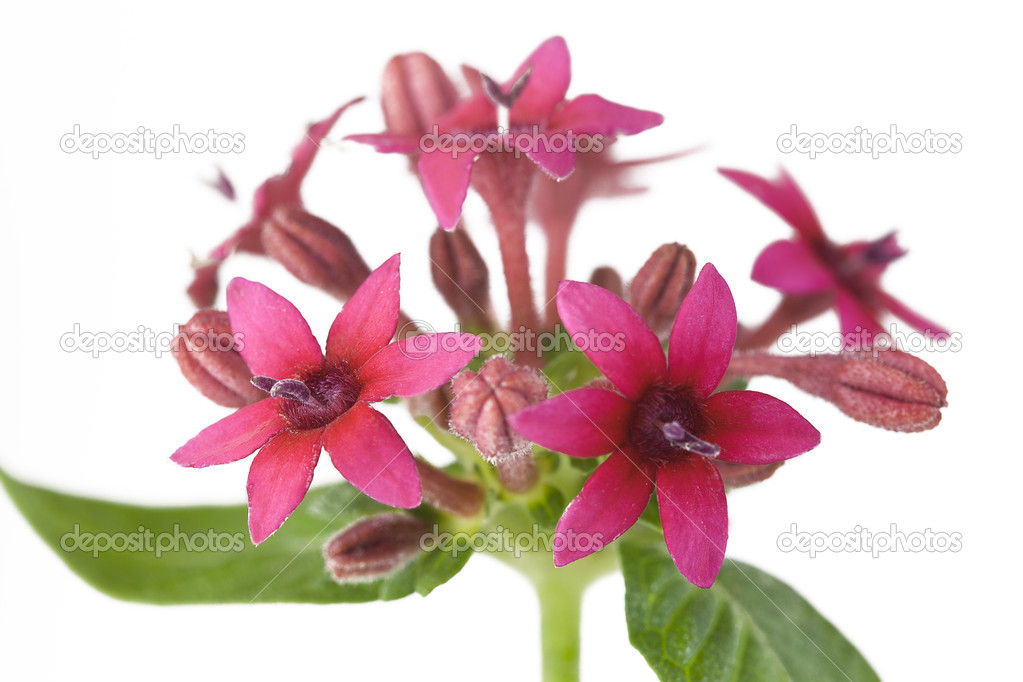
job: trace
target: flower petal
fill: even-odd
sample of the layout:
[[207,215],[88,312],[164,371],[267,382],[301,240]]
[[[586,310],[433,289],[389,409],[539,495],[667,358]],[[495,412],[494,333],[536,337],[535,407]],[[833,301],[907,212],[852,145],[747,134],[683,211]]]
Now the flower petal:
[[811,242],[821,241],[825,239],[824,233],[812,207],[803,193],[786,171],[781,170],[778,177],[772,181],[744,171],[718,168],[720,174],[731,180],[775,212],[791,226],[799,232],[803,238]]
[[445,229],[453,229],[461,214],[461,209],[467,195],[470,182],[472,167],[475,157],[469,153],[446,152],[441,150],[421,153],[418,160],[418,168],[425,195],[441,226]]
[[709,395],[717,386],[729,364],[737,332],[737,317],[733,298],[727,284],[712,264],[706,263],[693,286],[684,299],[673,326],[669,343],[669,379],[673,384],[690,386],[702,397]]
[[584,134],[609,137],[621,134],[630,135],[639,133],[662,124],[664,117],[660,114],[615,103],[594,94],[580,95],[566,103],[552,115],[548,124],[548,130],[570,130],[577,135]]
[[511,415],[509,419],[514,429],[526,438],[548,449],[577,457],[594,457],[607,454],[626,441],[633,404],[626,398],[618,394],[598,388],[583,388],[563,393],[538,404],[523,409]]
[[227,305],[231,329],[239,336],[239,351],[253,374],[280,379],[293,377],[301,370],[320,366],[323,361],[323,353],[307,322],[293,304],[264,285],[236,277],[229,284],[227,290]]
[[388,419],[361,400],[326,428],[323,438],[323,444],[339,472],[356,488],[379,502],[400,508],[413,508],[421,503],[421,483],[413,457],[407,446]]
[[288,426],[286,420],[281,416],[275,399],[265,398],[240,409],[203,430],[175,452],[171,457],[172,461],[183,466],[199,468],[232,462],[247,457]]
[[575,170],[575,153],[568,147],[558,150],[548,149],[544,136],[536,137],[522,135],[516,141],[520,148],[524,148],[527,156],[548,175],[557,180],[562,180],[568,177]]
[[511,108],[509,114],[510,124],[535,123],[544,121],[556,105],[563,100],[568,89],[571,77],[570,58],[567,45],[562,37],[553,37],[542,43],[519,67],[514,74],[502,87],[506,93],[527,70],[531,69],[529,80],[522,92]]
[[666,374],[666,363],[664,353],[658,339],[632,307],[609,291],[598,286],[574,281],[563,281],[559,286],[557,296],[557,309],[565,328],[572,336],[575,343],[614,385],[629,398],[637,400],[651,384],[664,379]]
[[853,348],[863,345],[859,340],[865,338],[868,346],[870,337],[883,331],[875,313],[850,292],[843,288],[838,288],[835,293],[835,304],[839,318],[841,332],[846,338],[846,348]]
[[881,297],[884,304],[893,314],[901,319],[911,326],[928,335],[947,338],[950,334],[948,330],[913,311],[900,301],[889,294],[881,291]]
[[416,396],[436,388],[450,380],[452,376],[467,365],[481,348],[482,340],[473,334],[463,333],[437,333],[416,335],[391,343],[367,361],[360,371],[359,378],[363,385],[360,400],[374,402],[392,396],[408,397]]
[[296,185],[301,184],[321,146],[322,141],[345,110],[351,106],[364,100],[364,97],[359,97],[348,102],[340,107],[329,117],[310,126],[305,136],[292,152],[292,160],[286,175],[289,181]]
[[274,533],[300,504],[309,488],[312,481],[315,467],[321,452],[322,428],[303,431],[285,431],[272,438],[257,454],[253,460],[249,473],[247,487],[249,506],[249,531],[253,543],[258,545]]
[[326,346],[328,362],[344,361],[356,371],[391,341],[396,330],[399,317],[400,254],[395,254],[369,275],[336,317],[329,331]]
[[556,535],[562,537],[561,548],[555,547],[554,562],[559,567],[586,556],[605,547],[619,537],[637,521],[645,508],[654,489],[654,469],[644,464],[640,456],[625,450],[617,450],[593,472],[578,495],[567,507],[557,526]]
[[785,460],[806,452],[820,443],[820,433],[792,407],[775,397],[754,391],[738,390],[715,393],[705,402],[705,415],[711,425],[710,430],[701,434],[701,438],[722,448],[717,459],[725,462],[762,465]]
[[657,475],[658,506],[668,550],[677,568],[691,583],[702,588],[711,587],[722,565],[728,536],[727,506],[724,486],[714,465],[705,457],[689,456],[659,468]]
[[814,255],[810,247],[803,241],[783,241],[773,242],[761,252],[753,266],[752,279],[759,283],[789,294],[809,294],[826,290],[834,286],[834,281],[829,271]]

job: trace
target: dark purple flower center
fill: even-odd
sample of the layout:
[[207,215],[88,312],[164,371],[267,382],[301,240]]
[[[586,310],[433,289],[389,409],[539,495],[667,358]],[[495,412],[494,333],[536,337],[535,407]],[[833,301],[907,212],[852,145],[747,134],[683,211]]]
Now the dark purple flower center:
[[814,246],[818,256],[841,281],[846,288],[856,294],[858,298],[868,303],[873,301],[878,280],[888,264],[904,256],[906,252],[899,247],[895,241],[894,233],[890,233],[872,242],[838,246],[826,240]]
[[303,430],[322,428],[338,418],[354,405],[362,388],[352,371],[343,362],[304,372],[294,378],[276,379],[263,376],[253,377],[252,384],[274,397],[283,399],[279,402],[280,413],[294,429]]
[[648,389],[636,404],[629,432],[630,443],[642,454],[656,465],[664,464],[678,457],[695,454],[713,458],[720,452],[720,448],[701,439],[699,435],[707,431],[708,426],[702,403],[691,390],[673,385],[656,384]]

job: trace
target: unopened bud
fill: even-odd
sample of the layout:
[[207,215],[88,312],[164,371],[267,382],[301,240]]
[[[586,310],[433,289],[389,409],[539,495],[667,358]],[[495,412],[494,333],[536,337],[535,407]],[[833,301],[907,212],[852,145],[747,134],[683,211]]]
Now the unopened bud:
[[205,396],[218,404],[229,407],[241,407],[264,398],[265,394],[250,383],[253,375],[238,351],[234,346],[235,338],[232,333],[227,312],[212,310],[200,310],[182,327],[172,346],[172,352],[185,378]]
[[187,287],[187,294],[194,305],[198,308],[209,308],[214,304],[219,286],[218,279],[219,263],[193,263],[194,274],[192,283]]
[[696,264],[694,254],[686,247],[677,243],[663,245],[657,249],[640,269],[629,286],[629,302],[659,337],[665,337],[670,333],[683,299],[693,285]]
[[464,228],[459,227],[454,230],[448,231],[438,228],[430,239],[431,276],[436,287],[461,322],[486,330],[493,327],[490,312],[489,273],[485,262]]
[[610,291],[620,298],[623,296],[624,287],[622,277],[614,268],[607,266],[602,266],[595,269],[591,275],[589,281],[590,283],[606,289]]
[[421,537],[430,530],[430,525],[425,521],[405,513],[392,512],[379,514],[361,519],[339,532],[328,542],[323,551],[327,569],[335,580],[341,583],[364,582],[383,578],[407,564],[421,551]]
[[720,460],[712,460],[718,471],[726,488],[735,488],[747,486],[765,480],[773,475],[776,470],[785,462],[782,461],[761,465],[730,463]]
[[[530,451],[531,443],[513,430],[508,420],[511,415],[529,405],[535,404],[547,398],[548,392],[545,380],[534,370],[518,366],[502,356],[494,356],[485,363],[478,374],[467,370],[456,376],[453,383],[454,399],[451,408],[450,428],[453,432],[473,443],[484,458],[492,463],[516,457],[526,461],[521,466],[534,467]],[[516,467],[515,482],[508,481],[514,486],[535,482],[535,478],[526,475]]]
[[395,56],[389,61],[384,71],[381,101],[388,133],[418,136],[430,131],[433,122],[457,102],[458,94],[453,84],[436,61],[421,52]]
[[832,402],[850,417],[873,426],[900,432],[916,432],[934,428],[941,420],[940,409],[946,406],[947,386],[937,371],[921,359],[898,350],[867,349],[826,355],[792,357],[761,354],[735,355],[728,370],[745,376],[768,375],[785,379],[803,390]]
[[472,482],[454,477],[442,470],[435,467],[424,459],[416,457],[416,465],[422,484],[422,493],[423,501],[437,509],[463,517],[472,517],[479,513],[484,504],[484,492],[480,486]]
[[290,272],[301,281],[321,289],[341,300],[348,300],[370,273],[370,269],[345,233],[330,223],[307,212],[296,206],[286,206],[276,210],[263,226],[262,243],[268,254],[283,265]]

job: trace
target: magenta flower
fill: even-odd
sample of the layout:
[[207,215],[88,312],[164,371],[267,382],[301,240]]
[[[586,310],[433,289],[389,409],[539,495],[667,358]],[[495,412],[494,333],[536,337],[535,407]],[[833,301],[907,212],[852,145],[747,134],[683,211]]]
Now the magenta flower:
[[510,420],[519,433],[547,448],[576,457],[611,456],[595,470],[561,518],[556,530],[566,538],[588,532],[591,541],[555,550],[554,563],[560,567],[589,554],[620,536],[638,520],[655,489],[667,548],[680,572],[699,588],[711,586],[723,562],[728,533],[725,488],[714,461],[765,466],[803,453],[819,444],[820,433],[785,402],[755,391],[715,391],[729,363],[736,335],[736,312],[730,290],[713,265],[706,264],[678,312],[670,337],[667,364],[660,342],[634,309],[612,293],[595,285],[563,281],[557,296],[558,311],[568,333],[602,340],[583,350],[618,391],[589,387],[570,391],[516,413]]
[[[361,96],[341,106],[328,117],[309,126],[306,134],[293,150],[289,167],[285,172],[267,179],[254,193],[252,218],[229,238],[212,250],[204,261],[197,265],[193,281],[188,290],[189,295],[197,307],[211,307],[217,293],[217,277],[220,264],[232,253],[236,251],[264,254],[265,250],[261,238],[261,228],[277,208],[288,207],[302,208],[301,186],[313,162],[323,140],[347,108],[361,101]],[[219,182],[226,180],[222,173]]]
[[253,542],[258,545],[279,528],[304,498],[323,447],[340,473],[359,490],[382,503],[409,509],[421,502],[421,483],[412,454],[389,420],[369,405],[392,396],[411,397],[439,387],[467,364],[481,347],[480,339],[472,334],[448,333],[423,335],[392,343],[399,316],[399,255],[395,255],[369,276],[339,313],[329,330],[325,356],[303,317],[291,303],[261,284],[237,278],[228,285],[227,297],[231,328],[241,336],[241,356],[256,375],[252,382],[270,395],[209,426],[173,454],[172,460],[184,466],[201,467],[238,461],[258,450],[248,474],[249,528]]
[[883,330],[879,320],[886,309],[916,329],[932,335],[948,335],[947,331],[932,321],[916,313],[881,288],[879,280],[889,263],[905,255],[892,233],[872,242],[860,241],[838,246],[827,238],[809,202],[791,177],[783,169],[777,179],[771,181],[743,171],[719,169],[720,173],[757,198],[796,230],[796,239],[776,241],[765,248],[754,263],[752,279],[787,294],[832,293],[843,335],[856,335],[861,329],[873,335]]
[[[590,149],[591,139],[600,140],[619,134],[636,134],[663,122],[662,115],[620,105],[591,94],[564,100],[570,81],[570,58],[565,40],[556,36],[541,44],[523,63],[502,87],[484,79],[485,85],[473,83],[473,94],[435,120],[437,139],[426,145],[419,136],[398,134],[357,135],[347,138],[373,145],[380,153],[421,153],[418,158],[418,169],[426,196],[441,225],[451,230],[458,221],[470,182],[474,162],[481,153],[489,153],[496,148],[523,153],[551,176],[562,180],[574,171],[576,151],[598,153],[600,149]],[[449,135],[456,141],[445,146],[444,138]],[[588,136],[586,143],[572,140],[583,135]],[[507,124],[501,125],[499,115],[507,115]],[[464,148],[475,143],[480,146]]]

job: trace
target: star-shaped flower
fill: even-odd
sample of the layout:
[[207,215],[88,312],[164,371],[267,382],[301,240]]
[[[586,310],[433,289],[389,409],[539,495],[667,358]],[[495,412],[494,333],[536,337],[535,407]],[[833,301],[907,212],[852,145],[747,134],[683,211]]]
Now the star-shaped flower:
[[879,280],[889,263],[905,255],[892,233],[872,242],[861,241],[839,246],[827,238],[808,200],[790,176],[783,169],[776,180],[770,180],[739,170],[719,169],[720,173],[757,198],[797,231],[796,239],[776,241],[765,248],[755,261],[752,276],[755,281],[788,294],[832,293],[842,332],[851,339],[863,330],[873,335],[884,330],[879,319],[887,310],[918,330],[937,336],[949,334],[941,326],[915,312],[881,288]]
[[261,237],[262,228],[278,208],[302,209],[301,186],[310,169],[323,140],[347,108],[361,101],[360,97],[341,106],[328,117],[309,126],[306,134],[293,150],[290,164],[287,170],[266,180],[255,192],[253,200],[253,211],[250,220],[226,240],[212,250],[205,259],[196,265],[194,278],[188,289],[188,294],[197,307],[212,307],[217,291],[217,278],[220,265],[232,252],[239,251],[261,254],[266,253]]
[[227,298],[231,329],[239,336],[241,356],[256,375],[252,382],[270,396],[243,408],[202,431],[172,455],[172,460],[184,466],[201,467],[238,461],[258,450],[248,474],[249,528],[253,543],[259,544],[276,531],[304,498],[323,447],[327,450],[335,467],[353,486],[380,502],[409,509],[421,502],[421,483],[413,456],[388,419],[369,405],[392,396],[412,397],[440,386],[466,365],[480,348],[481,340],[472,334],[450,333],[423,335],[392,342],[399,316],[399,255],[395,255],[370,275],[336,317],[328,334],[325,355],[302,315],[290,302],[261,284],[237,278],[228,285]]
[[558,567],[585,556],[619,537],[638,520],[655,489],[667,548],[680,572],[696,586],[710,587],[722,565],[728,533],[725,488],[714,461],[754,465],[772,464],[805,452],[819,444],[820,433],[785,402],[755,391],[715,391],[729,363],[736,334],[736,313],[730,290],[715,268],[707,264],[681,305],[670,336],[667,363],[660,342],[635,310],[615,295],[595,285],[567,281],[559,289],[557,306],[566,329],[574,336],[599,339],[583,350],[617,390],[588,387],[567,392],[512,415],[512,424],[521,434],[547,448],[577,457],[611,456],[596,469],[561,518],[557,530],[565,538],[588,532],[591,542],[566,543],[553,554]]
[[[575,168],[576,152],[600,153],[588,147],[594,142],[620,134],[634,134],[658,125],[663,121],[662,115],[617,104],[591,93],[565,101],[570,79],[570,58],[564,38],[554,37],[541,44],[522,64],[508,81],[500,86],[484,76],[481,83],[472,83],[474,93],[435,120],[437,139],[427,145],[420,136],[398,134],[357,135],[347,138],[373,145],[378,151],[388,153],[419,153],[417,164],[425,194],[441,225],[451,230],[458,221],[471,179],[473,165],[479,155],[492,153],[493,147],[524,154],[550,175],[559,179],[567,178]],[[587,136],[586,147],[572,138]],[[448,145],[443,144],[444,138],[455,141]]]

